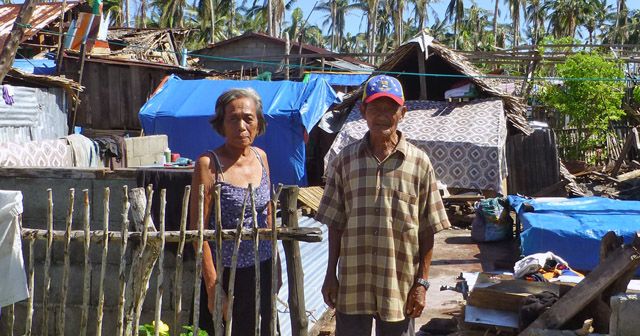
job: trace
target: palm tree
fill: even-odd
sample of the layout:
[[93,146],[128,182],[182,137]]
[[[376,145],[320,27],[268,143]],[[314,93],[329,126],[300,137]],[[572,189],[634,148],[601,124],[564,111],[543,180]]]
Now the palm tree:
[[[394,46],[399,46],[403,41],[404,36],[403,17],[405,4],[405,0],[395,0],[392,13],[393,13],[395,38]],[[391,2],[393,1],[388,1]]]
[[[372,53],[375,51],[376,40],[377,30],[377,19],[379,0],[361,0],[354,3],[355,7],[360,9],[364,11],[367,17],[367,28],[366,32],[367,40],[367,52]],[[369,56],[369,62],[373,64],[373,56]]]
[[484,46],[487,45],[485,32],[487,27],[489,26],[489,12],[486,10],[479,7],[474,3],[468,10],[462,25],[462,31],[458,34],[463,37],[463,44],[461,49],[466,50],[479,50],[484,49]]
[[497,30],[498,24],[498,16],[500,15],[499,6],[499,0],[495,0],[494,12],[493,21],[493,31],[494,45],[496,40],[497,42],[498,37],[497,34],[498,34]]
[[315,9],[321,12],[326,12],[327,14],[325,19],[322,24],[324,26],[330,25],[329,35],[330,37],[330,49],[336,51],[341,51],[344,38],[346,23],[346,18],[349,13],[359,5],[355,4],[349,4],[349,0],[328,0],[317,5]]
[[522,7],[524,8],[525,3],[520,0],[505,0],[505,3],[508,4],[511,18],[512,20],[512,26],[513,32],[512,30],[513,40],[513,47],[517,47],[519,45],[520,25],[520,8]]
[[429,0],[411,0],[414,5],[414,16],[417,26],[418,31],[422,31],[425,27],[425,23],[428,18],[428,11],[427,13],[428,8]]
[[461,23],[464,18],[464,0],[451,0],[446,10],[445,19],[446,20],[454,23],[453,42],[453,48],[457,49],[458,34]]
[[531,38],[533,45],[537,45],[542,38],[542,31],[544,28],[544,22],[546,18],[546,11],[542,5],[541,0],[527,0],[528,4],[525,10],[525,21],[533,27]]

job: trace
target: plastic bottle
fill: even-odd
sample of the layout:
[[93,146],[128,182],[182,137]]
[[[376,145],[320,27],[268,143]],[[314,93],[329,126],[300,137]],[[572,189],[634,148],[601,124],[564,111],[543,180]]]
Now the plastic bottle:
[[167,147],[164,151],[165,162],[167,163],[171,163],[171,150]]

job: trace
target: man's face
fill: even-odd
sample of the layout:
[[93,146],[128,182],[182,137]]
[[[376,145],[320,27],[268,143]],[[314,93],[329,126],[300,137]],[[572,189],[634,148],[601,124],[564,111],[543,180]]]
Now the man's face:
[[368,103],[363,103],[361,106],[361,112],[365,120],[372,135],[377,136],[390,136],[395,133],[399,122],[406,112],[406,107],[387,97],[380,97]]

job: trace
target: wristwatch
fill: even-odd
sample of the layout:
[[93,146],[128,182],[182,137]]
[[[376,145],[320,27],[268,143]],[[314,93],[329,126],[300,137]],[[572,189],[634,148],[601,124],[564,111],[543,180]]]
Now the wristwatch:
[[430,286],[430,283],[425,279],[421,278],[417,278],[416,281],[416,283],[424,287],[425,287],[426,290],[428,290]]

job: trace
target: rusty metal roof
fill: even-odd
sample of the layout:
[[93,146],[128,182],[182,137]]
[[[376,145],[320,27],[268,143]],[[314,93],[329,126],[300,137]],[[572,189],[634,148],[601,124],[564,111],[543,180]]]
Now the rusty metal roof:
[[[39,31],[43,29],[48,25],[60,17],[61,10],[63,3],[61,2],[49,2],[35,5],[34,11],[30,21],[32,27],[26,30],[22,41],[27,40],[33,36]],[[20,4],[10,4],[8,5],[0,5],[0,46],[3,45],[5,40],[9,35],[12,29],[14,21],[17,17],[22,5]],[[75,1],[77,2],[68,1],[65,10],[65,12],[77,6],[81,2]]]

